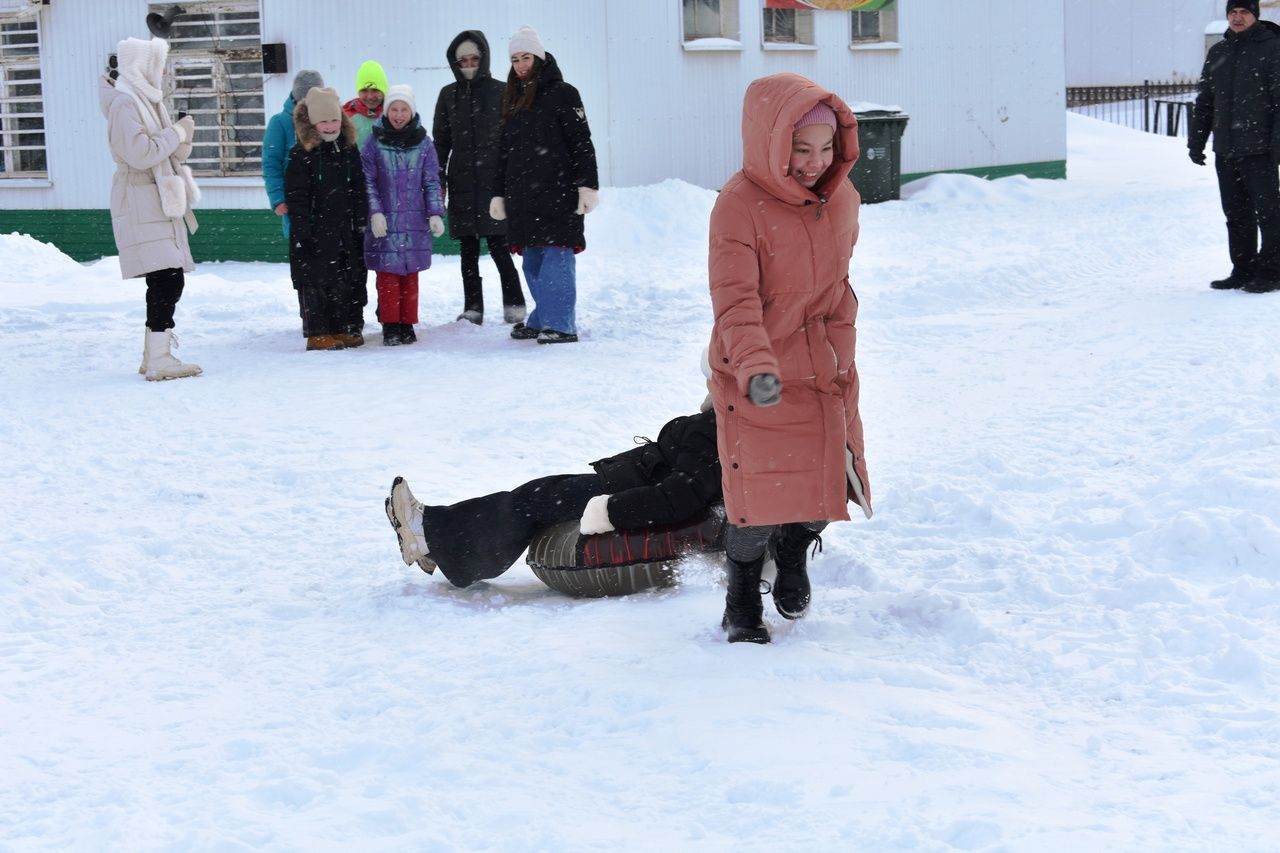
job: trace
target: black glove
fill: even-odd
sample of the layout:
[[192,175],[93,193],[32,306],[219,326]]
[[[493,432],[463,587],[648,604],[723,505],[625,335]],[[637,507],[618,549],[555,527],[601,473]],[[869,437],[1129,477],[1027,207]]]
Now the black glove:
[[1203,148],[1193,148],[1188,148],[1188,154],[1190,159],[1193,163],[1201,166],[1206,165],[1206,157]]
[[750,378],[748,389],[748,395],[751,402],[758,406],[764,407],[773,406],[780,402],[781,385],[777,376],[772,374],[758,374]]

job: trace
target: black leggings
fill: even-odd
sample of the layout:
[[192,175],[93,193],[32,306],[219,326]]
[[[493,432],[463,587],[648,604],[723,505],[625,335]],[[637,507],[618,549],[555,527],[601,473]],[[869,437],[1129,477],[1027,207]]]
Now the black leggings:
[[146,274],[146,327],[153,332],[164,331],[175,327],[174,318],[176,306],[180,299],[184,288],[184,274],[182,268],[168,268]]
[[[499,271],[504,306],[525,306],[525,299],[505,235],[486,236],[488,251]],[[461,248],[461,265],[464,289],[464,310],[484,311],[483,295],[479,270],[480,236],[458,237]]]
[[739,527],[730,523],[726,523],[725,536],[726,555],[731,559],[740,563],[750,563],[763,557],[769,542],[776,534],[780,535],[789,527],[801,527],[820,533],[828,524],[826,520],[776,525]]

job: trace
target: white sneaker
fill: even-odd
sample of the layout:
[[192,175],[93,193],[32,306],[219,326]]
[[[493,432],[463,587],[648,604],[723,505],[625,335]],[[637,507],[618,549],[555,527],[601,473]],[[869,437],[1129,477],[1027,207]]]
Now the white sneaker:
[[504,306],[504,322],[507,324],[512,324],[524,322],[527,317],[527,311],[526,306],[520,305]]
[[386,500],[384,505],[387,516],[397,536],[403,560],[406,565],[416,564],[426,573],[433,574],[437,566],[430,558],[423,523],[423,506],[413,495],[406,481],[401,477],[396,477],[393,482],[390,495]]
[[462,312],[456,319],[456,321],[467,321],[477,325],[483,325],[483,312],[469,309]]

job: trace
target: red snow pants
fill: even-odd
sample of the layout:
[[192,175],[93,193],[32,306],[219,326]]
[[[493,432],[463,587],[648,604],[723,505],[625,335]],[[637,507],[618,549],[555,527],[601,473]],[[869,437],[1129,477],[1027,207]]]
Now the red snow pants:
[[388,272],[376,271],[376,286],[378,301],[377,318],[382,323],[416,324],[418,320],[418,272],[402,275]]

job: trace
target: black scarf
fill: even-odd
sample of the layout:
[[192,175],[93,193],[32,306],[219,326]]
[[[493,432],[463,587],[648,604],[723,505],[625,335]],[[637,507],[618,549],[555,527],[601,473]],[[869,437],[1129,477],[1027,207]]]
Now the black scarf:
[[397,130],[390,125],[388,117],[384,114],[380,121],[374,124],[372,132],[378,141],[390,147],[405,150],[417,147],[426,138],[426,131],[421,125],[419,115],[415,113],[411,120],[402,128]]

